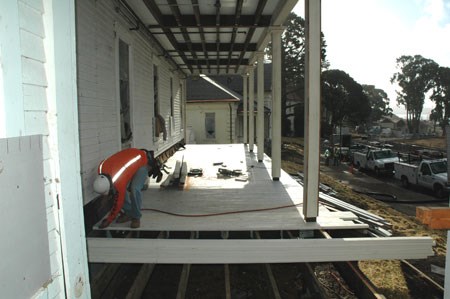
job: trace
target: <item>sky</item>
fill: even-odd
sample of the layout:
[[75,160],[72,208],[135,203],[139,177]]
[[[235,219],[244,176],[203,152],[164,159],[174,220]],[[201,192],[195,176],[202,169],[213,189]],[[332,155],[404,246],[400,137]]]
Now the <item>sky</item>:
[[[322,29],[327,46],[327,59],[330,64],[330,69],[339,69],[345,71],[360,84],[374,85],[387,93],[390,99],[390,106],[396,114],[402,117],[406,115],[404,107],[398,107],[396,100],[396,86],[390,83],[390,79],[396,71],[396,59],[403,55],[414,55],[418,54],[433,60],[441,66],[450,67],[450,0],[322,0]],[[426,100],[422,118],[428,119],[429,114],[434,105],[431,101]],[[304,18],[304,1],[300,0],[293,11]]]

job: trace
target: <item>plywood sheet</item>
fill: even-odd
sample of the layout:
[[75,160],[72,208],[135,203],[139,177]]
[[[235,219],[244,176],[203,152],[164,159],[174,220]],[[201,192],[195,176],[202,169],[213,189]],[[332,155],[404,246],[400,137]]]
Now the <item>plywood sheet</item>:
[[51,278],[50,267],[49,245],[44,190],[43,158],[41,136],[28,136],[4,139],[0,139],[0,188],[1,192],[0,209],[0,220],[3,228],[0,233],[1,240],[0,253],[2,257],[2,268],[6,271],[0,271],[0,286],[2,298],[29,298]]

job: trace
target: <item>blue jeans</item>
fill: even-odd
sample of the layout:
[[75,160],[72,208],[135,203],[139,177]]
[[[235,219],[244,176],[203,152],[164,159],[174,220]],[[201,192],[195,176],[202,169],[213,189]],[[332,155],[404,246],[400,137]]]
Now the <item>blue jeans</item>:
[[141,166],[134,175],[130,183],[129,188],[130,192],[127,191],[125,195],[125,200],[122,208],[126,214],[135,219],[140,219],[142,215],[141,213],[142,197],[142,190],[148,176],[148,166]]

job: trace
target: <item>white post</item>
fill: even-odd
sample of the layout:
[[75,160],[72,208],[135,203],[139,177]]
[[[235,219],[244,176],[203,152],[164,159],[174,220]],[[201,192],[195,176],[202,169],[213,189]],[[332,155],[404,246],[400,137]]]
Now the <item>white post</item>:
[[264,52],[258,52],[257,55],[257,139],[257,156],[258,162],[262,162],[264,157]]
[[80,153],[78,129],[79,120],[78,115],[76,47],[75,1],[56,1],[44,0],[46,14],[50,17],[51,29],[46,35],[54,49],[49,49],[48,66],[52,73],[49,77],[49,89],[54,96],[57,114],[57,148],[59,167],[59,181],[57,189],[59,201],[59,216],[62,253],[66,298],[91,298],[89,282],[88,261],[86,248],[80,168]]
[[248,85],[249,95],[249,135],[248,133],[249,141],[249,151],[253,153],[254,145],[254,93],[254,69],[253,65],[248,67],[249,73],[249,81]]
[[19,2],[15,1],[2,1],[1,7],[0,18],[0,77],[1,81],[0,92],[0,137],[14,137],[24,135],[25,122],[24,115],[24,102],[22,80],[21,44],[19,30]]
[[46,71],[48,83],[47,91],[49,96],[48,100],[49,110],[49,121],[54,123],[49,129],[50,154],[55,161],[54,166],[55,175],[59,175],[54,196],[58,198],[59,234],[61,240],[61,257],[63,268],[61,272],[64,276],[65,298],[90,298],[89,273],[83,210],[83,197],[80,172],[80,155],[77,86],[77,70],[75,1],[62,1],[44,0],[44,18],[46,39],[45,43],[47,64]]
[[248,75],[247,73],[242,76],[243,78],[243,132],[243,143],[246,144],[248,143],[248,100],[247,95]]
[[281,98],[281,35],[283,31],[283,28],[274,28],[271,33],[272,35],[272,146],[271,150],[272,166],[272,179],[278,182],[281,172],[281,117],[282,113]]
[[305,94],[305,115],[304,170],[303,211],[304,217],[306,221],[315,222],[318,215],[319,177],[320,149],[320,102],[321,98],[320,87],[321,63],[321,0],[305,0],[305,22],[306,44]]

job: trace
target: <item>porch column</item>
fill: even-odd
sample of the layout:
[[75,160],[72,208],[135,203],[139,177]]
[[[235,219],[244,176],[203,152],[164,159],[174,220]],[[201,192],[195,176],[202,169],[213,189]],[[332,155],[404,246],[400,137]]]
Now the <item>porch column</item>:
[[61,259],[63,266],[58,272],[64,276],[65,286],[65,298],[90,298],[89,274],[83,211],[83,198],[80,171],[79,123],[78,113],[76,35],[75,1],[43,1],[45,14],[46,38],[48,38],[48,43],[44,45],[48,54],[46,58],[49,66],[48,79],[49,104],[53,105],[55,121],[55,134],[51,133],[49,137],[52,141],[52,156],[57,163],[55,175],[59,175],[59,181],[56,187],[57,196],[59,200],[59,222],[62,254]]
[[272,180],[278,181],[280,177],[281,169],[281,94],[281,35],[284,28],[278,27],[272,29],[271,36],[272,34],[272,145],[271,149],[272,155]]
[[320,148],[320,102],[321,98],[320,87],[321,63],[321,0],[305,0],[305,22],[306,44],[305,92],[305,129],[304,152],[304,177],[303,202],[303,213],[306,221],[312,222],[316,221],[318,214],[319,178]]
[[243,78],[243,143],[246,144],[248,143],[248,106],[247,91],[248,75],[247,73],[242,76]]
[[254,93],[254,69],[253,65],[248,67],[249,79],[248,87],[249,93],[249,135],[248,133],[249,139],[249,151],[253,153],[254,145]]
[[258,162],[262,162],[264,157],[264,52],[258,52],[257,55],[257,139],[257,156]]

